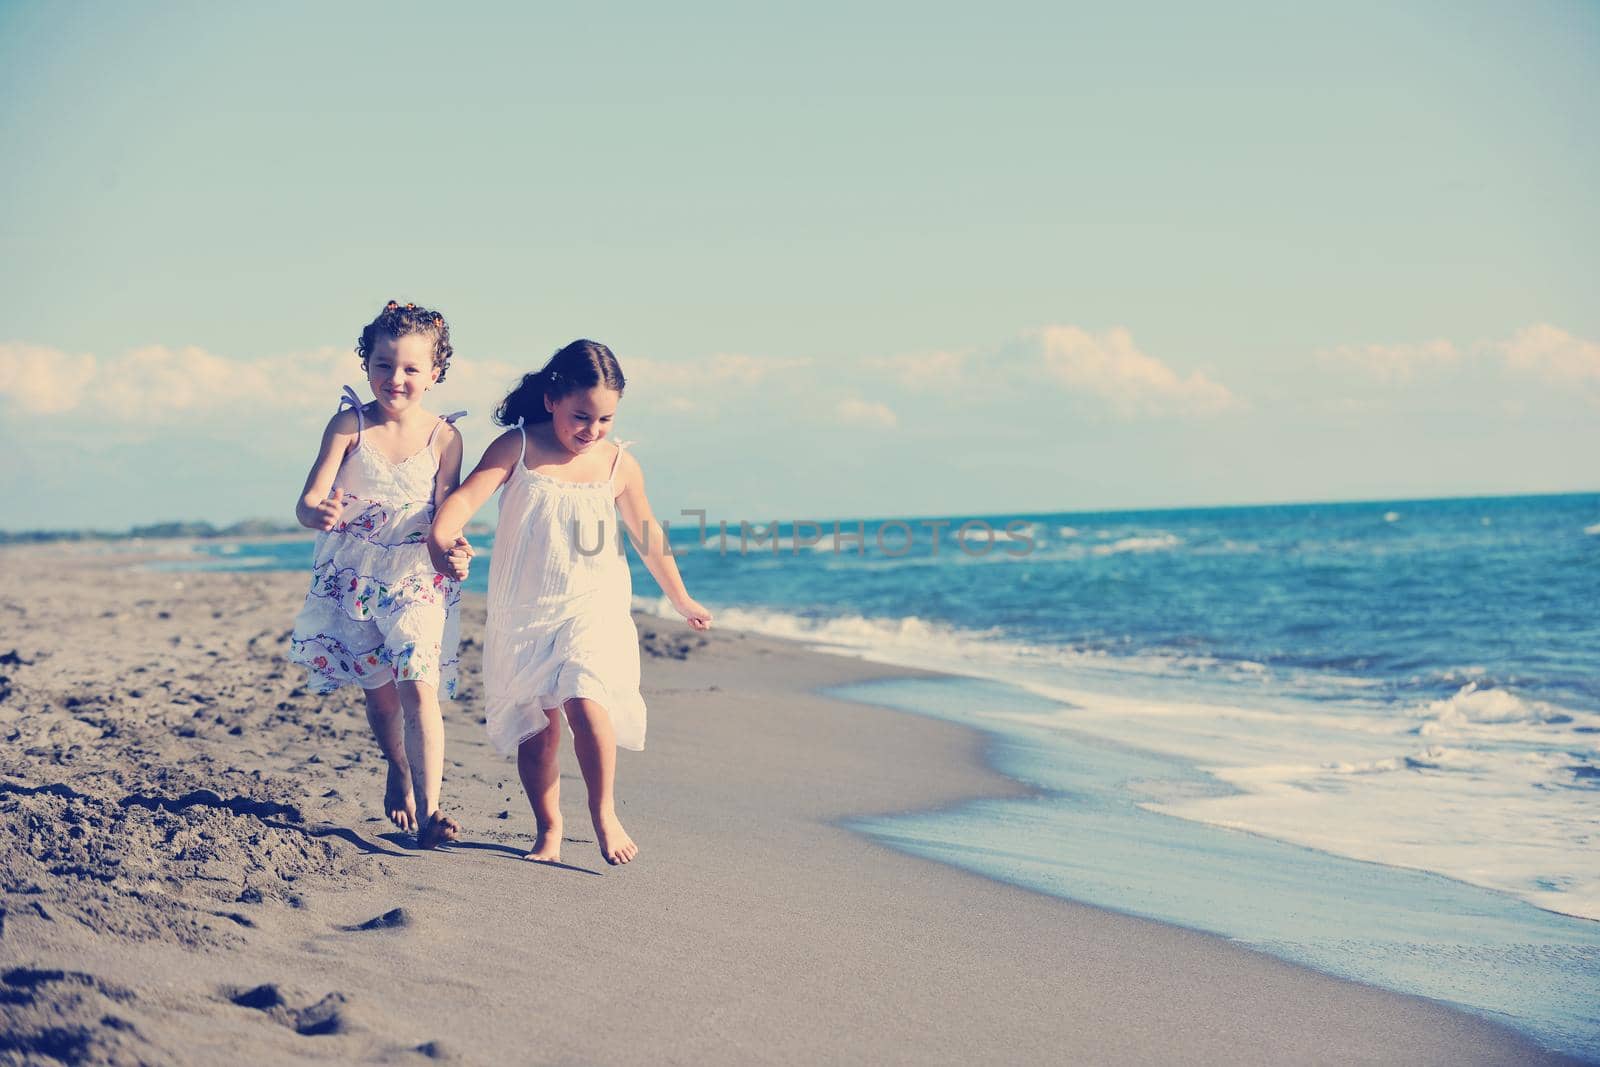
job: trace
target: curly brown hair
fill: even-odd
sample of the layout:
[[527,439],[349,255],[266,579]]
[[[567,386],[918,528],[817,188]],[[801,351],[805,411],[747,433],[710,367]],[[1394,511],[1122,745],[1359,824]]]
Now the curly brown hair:
[[365,371],[376,340],[382,336],[397,339],[414,334],[432,335],[434,340],[432,365],[439,371],[437,380],[442,382],[453,354],[448,325],[441,313],[413,304],[401,304],[391,300],[372,322],[364,328],[358,340],[355,350]]

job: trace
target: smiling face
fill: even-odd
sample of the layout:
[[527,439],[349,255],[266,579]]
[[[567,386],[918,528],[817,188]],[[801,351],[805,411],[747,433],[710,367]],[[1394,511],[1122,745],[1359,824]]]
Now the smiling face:
[[390,415],[396,415],[420,403],[424,393],[437,381],[439,370],[433,365],[434,342],[432,337],[424,334],[411,334],[397,339],[385,336],[377,338],[368,359],[368,380],[379,405]]
[[545,406],[552,416],[552,429],[559,443],[575,455],[580,455],[591,449],[609,433],[622,394],[603,385],[591,388],[572,392],[556,400],[546,396]]

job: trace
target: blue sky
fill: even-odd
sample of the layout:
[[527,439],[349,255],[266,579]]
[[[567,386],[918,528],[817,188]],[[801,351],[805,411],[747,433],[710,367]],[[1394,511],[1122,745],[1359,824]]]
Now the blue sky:
[[636,443],[659,512],[699,506],[730,518],[914,515],[1600,488],[1600,205],[1600,4],[1271,5],[805,5],[642,5],[597,12],[530,5],[60,5],[0,4],[0,306],[0,482],[7,529],[266,516],[285,520],[342,381],[361,382],[349,343],[387,298],[437,305],[450,317],[459,357],[437,399],[442,411],[465,405],[469,454],[491,439],[488,408],[511,378],[578,335],[610,343],[631,378],[618,432]]

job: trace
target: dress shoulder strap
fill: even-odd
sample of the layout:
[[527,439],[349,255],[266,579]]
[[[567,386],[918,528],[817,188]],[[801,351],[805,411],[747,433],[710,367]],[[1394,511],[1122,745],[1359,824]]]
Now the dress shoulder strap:
[[629,447],[633,442],[623,441],[614,441],[617,448],[617,454],[615,458],[608,478],[608,482],[614,483],[615,477],[620,464],[624,449]]
[[442,425],[449,424],[453,426],[456,420],[467,415],[467,411],[464,409],[440,417],[431,432],[427,444],[430,449],[438,430]]
[[358,446],[364,429],[364,418],[362,414],[363,405],[358,395],[352,387],[345,385],[339,403],[338,412],[341,413],[348,408],[356,413],[358,420],[358,432],[356,442]]

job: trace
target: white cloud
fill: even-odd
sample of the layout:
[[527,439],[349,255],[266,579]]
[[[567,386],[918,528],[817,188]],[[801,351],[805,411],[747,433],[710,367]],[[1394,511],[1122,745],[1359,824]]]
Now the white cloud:
[[91,410],[100,421],[130,424],[159,422],[200,412],[280,412],[305,409],[338,397],[336,350],[242,361],[229,360],[196,347],[145,346],[110,358],[68,354],[48,347],[9,343],[0,345],[0,397],[20,413],[42,415]]
[[1532,373],[1556,384],[1600,383],[1600,344],[1580,338],[1550,324],[1539,324],[1523,328],[1511,338],[1497,346],[1504,356],[1507,367],[1515,371]]
[[1449,340],[1436,339],[1417,343],[1345,345],[1319,352],[1319,359],[1326,365],[1354,369],[1362,375],[1385,385],[1405,384],[1415,379],[1419,374],[1457,364],[1462,354]]
[[[147,346],[109,357],[69,354],[53,347],[0,342],[0,416],[49,416],[90,413],[102,424],[127,430],[137,437],[166,433],[189,420],[225,418],[230,424],[267,419],[299,434],[336,411],[342,386],[350,383],[362,396],[370,396],[358,359],[348,348],[325,348],[309,352],[248,359],[232,359],[197,347]],[[648,385],[651,406],[678,413],[694,412],[728,391],[750,388],[810,363],[802,359],[769,359],[733,354],[720,354],[682,363],[666,364],[640,359],[630,360],[626,368],[631,384]],[[429,395],[427,407],[442,414],[465,408],[472,416],[461,425],[468,441],[468,460],[500,430],[491,422],[495,407],[535,364],[520,366],[501,361],[464,358],[457,354],[444,381]]]
[[77,407],[95,374],[96,362],[91,355],[73,355],[48,347],[16,343],[0,343],[0,396],[22,412],[34,414],[55,414],[70,411]]
[[856,397],[848,397],[839,401],[835,407],[834,414],[839,421],[847,423],[883,429],[892,429],[898,427],[898,418],[892,410],[881,402],[868,402]]
[[968,353],[956,351],[933,351],[929,352],[870,358],[865,362],[868,369],[890,373],[902,386],[914,389],[928,389],[955,390],[961,387],[966,376]]
[[471,416],[461,427],[467,438],[469,464],[475,460],[471,454],[476,444],[485,444],[501,431],[491,423],[494,410],[523,376],[538,366],[519,367],[501,361],[464,358],[457,354],[447,372],[445,381],[436,387],[437,392],[430,393],[427,406],[441,415],[464,408]]
[[1227,388],[1197,370],[1184,377],[1165,363],[1139,350],[1127,329],[1115,327],[1098,335],[1072,325],[1053,325],[1026,332],[1024,341],[1036,352],[1045,373],[1067,389],[1107,401],[1122,416],[1173,414],[1215,414],[1240,405]]
[[809,366],[812,360],[795,357],[763,357],[734,353],[721,353],[692,359],[670,362],[641,357],[629,357],[623,368],[628,381],[630,394],[645,396],[651,408],[681,414],[715,409],[732,391],[752,389]]
[[799,358],[760,357],[734,353],[721,353],[689,360],[668,362],[640,357],[631,357],[623,369],[628,380],[655,388],[672,389],[703,389],[707,387],[725,385],[751,387],[760,384],[772,376],[809,365],[810,359]]
[[1496,362],[1510,375],[1534,378],[1555,386],[1578,386],[1600,383],[1600,343],[1579,337],[1553,325],[1545,323],[1525,327],[1505,341],[1479,341],[1463,347],[1444,339],[1410,343],[1381,343],[1342,346],[1317,353],[1322,364],[1355,372],[1367,379],[1389,386],[1407,385],[1446,368],[1455,367],[1487,369]]
[[[368,395],[359,361],[349,349],[324,348],[310,352],[240,360],[226,358],[197,347],[146,346],[110,358],[68,354],[46,346],[0,343],[0,405],[20,414],[45,416],[89,411],[102,423],[138,427],[226,413],[228,418],[333,414],[343,385],[348,383]],[[486,418],[521,372],[507,364],[456,359],[429,406],[441,412],[464,407]]]
[[887,376],[902,388],[960,394],[971,401],[986,397],[998,402],[1000,394],[1021,390],[1038,391],[1041,381],[1104,403],[1119,416],[1208,415],[1244,406],[1229,389],[1198,370],[1182,376],[1168,364],[1139,350],[1127,328],[1116,327],[1097,334],[1076,325],[1054,324],[1026,331],[1007,342],[970,350],[942,350],[867,358],[864,368]]

